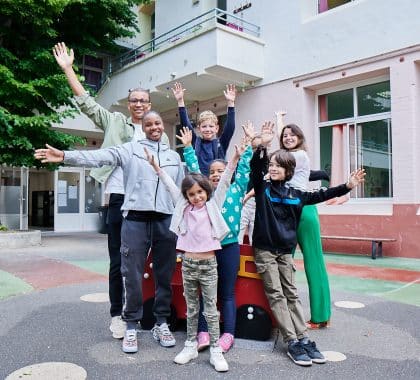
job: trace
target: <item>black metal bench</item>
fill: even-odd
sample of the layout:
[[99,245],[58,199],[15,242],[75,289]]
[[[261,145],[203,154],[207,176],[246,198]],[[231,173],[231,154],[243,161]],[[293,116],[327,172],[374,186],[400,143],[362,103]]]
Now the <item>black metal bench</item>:
[[371,241],[372,243],[372,248],[371,255],[372,259],[376,259],[378,257],[382,257],[382,243],[385,242],[394,242],[397,240],[394,238],[389,238],[367,237],[361,237],[341,236],[337,236],[321,235],[322,240],[323,239],[340,240],[363,241]]

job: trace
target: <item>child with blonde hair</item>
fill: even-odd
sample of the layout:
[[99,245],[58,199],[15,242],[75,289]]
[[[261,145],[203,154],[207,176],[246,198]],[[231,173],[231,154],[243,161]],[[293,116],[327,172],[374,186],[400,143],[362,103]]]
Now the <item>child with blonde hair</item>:
[[184,96],[185,89],[183,89],[182,84],[177,82],[172,89],[174,96],[178,103],[180,119],[182,127],[187,127],[193,132],[193,139],[192,144],[195,150],[198,160],[200,172],[208,177],[210,163],[216,159],[225,159],[226,152],[235,129],[235,113],[234,104],[236,96],[236,92],[235,85],[231,84],[226,86],[226,91],[223,92],[228,104],[227,117],[220,139],[218,136],[219,126],[217,117],[211,110],[202,111],[198,118],[197,130],[199,135],[197,135],[188,117],[187,111],[185,107]]

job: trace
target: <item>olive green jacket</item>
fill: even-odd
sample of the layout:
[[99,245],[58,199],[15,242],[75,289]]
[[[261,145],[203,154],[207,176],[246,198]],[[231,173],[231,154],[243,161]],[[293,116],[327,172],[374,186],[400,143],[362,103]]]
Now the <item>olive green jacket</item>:
[[[82,112],[92,120],[96,126],[104,131],[104,141],[100,148],[105,148],[123,144],[132,140],[134,133],[135,126],[132,122],[131,118],[119,112],[111,112],[106,109],[97,103],[92,96],[87,93],[75,97],[76,102]],[[115,167],[111,166],[104,166],[90,170],[90,175],[96,180],[101,183],[104,183],[113,171]],[[170,146],[168,137],[164,133],[160,141]]]

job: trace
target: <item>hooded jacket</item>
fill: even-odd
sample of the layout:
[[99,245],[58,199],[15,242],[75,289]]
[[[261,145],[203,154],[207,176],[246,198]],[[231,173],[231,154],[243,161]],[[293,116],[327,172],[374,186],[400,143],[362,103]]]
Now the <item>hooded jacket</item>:
[[72,151],[64,151],[64,163],[77,166],[96,167],[100,167],[104,165],[117,166],[121,166],[123,170],[125,195],[123,204],[120,210],[125,211],[133,210],[138,211],[153,211],[168,214],[172,214],[174,210],[174,204],[170,195],[145,156],[144,148],[148,149],[163,170],[170,176],[177,186],[180,186],[184,175],[184,170],[178,153],[172,150],[165,143],[144,139],[139,141],[129,142],[125,144],[98,150]]
[[[229,163],[221,177],[218,185],[211,198],[206,203],[207,210],[211,224],[211,236],[220,241],[228,234],[230,230],[223,217],[221,212],[221,208],[226,196],[234,170]],[[189,204],[188,200],[184,198],[180,189],[168,177],[167,173],[160,171],[159,176],[168,188],[174,202],[176,202],[175,210],[172,217],[170,228],[171,231],[178,235],[184,235],[188,229],[184,217],[184,210]]]
[[272,252],[278,254],[290,254],[296,246],[297,242],[297,238],[296,234],[303,207],[306,205],[319,203],[338,196],[344,195],[350,191],[345,184],[329,188],[311,192],[302,191],[291,187],[283,181],[271,181],[264,178],[268,171],[268,160],[266,148],[259,146],[255,152],[251,160],[251,178],[254,184],[256,208],[254,227],[252,240],[254,247]]

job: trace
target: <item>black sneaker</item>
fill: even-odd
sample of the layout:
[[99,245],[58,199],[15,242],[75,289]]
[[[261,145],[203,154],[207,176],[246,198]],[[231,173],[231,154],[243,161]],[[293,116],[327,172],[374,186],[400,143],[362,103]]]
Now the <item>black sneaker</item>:
[[312,362],[316,363],[321,364],[325,363],[327,360],[317,348],[315,342],[309,340],[307,344],[301,343],[301,344],[304,349],[309,357],[311,358]]
[[294,363],[303,366],[308,366],[312,365],[312,361],[310,357],[308,355],[302,344],[299,342],[289,343],[288,348],[287,355],[291,358]]

